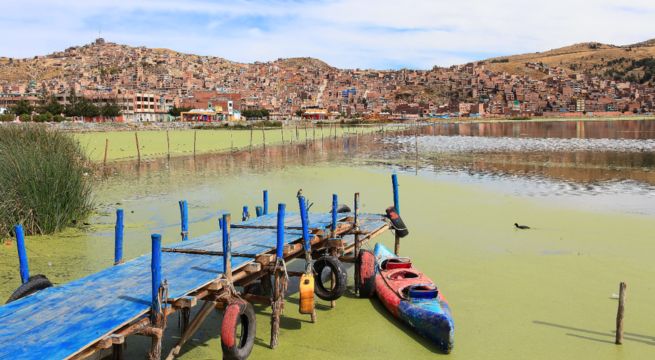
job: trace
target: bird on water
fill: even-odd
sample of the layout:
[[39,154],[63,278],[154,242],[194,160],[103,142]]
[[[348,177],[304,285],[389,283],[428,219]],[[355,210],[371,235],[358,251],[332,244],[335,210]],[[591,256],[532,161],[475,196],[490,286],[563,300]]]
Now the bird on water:
[[514,226],[518,229],[530,229],[530,227],[526,225],[519,225],[518,223],[514,223]]

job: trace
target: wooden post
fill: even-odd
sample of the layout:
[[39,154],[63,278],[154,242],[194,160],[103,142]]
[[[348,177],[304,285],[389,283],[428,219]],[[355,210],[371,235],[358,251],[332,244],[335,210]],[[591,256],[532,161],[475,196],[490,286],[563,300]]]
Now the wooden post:
[[249,151],[252,152],[253,142],[253,127],[251,123],[250,128],[250,144]]
[[114,261],[114,265],[117,265],[123,263],[123,244],[124,222],[124,213],[123,209],[117,209],[116,212],[115,238],[115,248]]
[[222,234],[223,256],[223,272],[227,278],[228,282],[232,283],[232,275],[231,252],[230,232],[231,214],[223,214]]
[[[298,196],[302,228],[303,244],[304,251],[305,255],[306,267],[306,273],[312,274],[311,263],[311,239],[309,233],[309,226],[308,213],[307,209],[306,200],[304,196]],[[312,323],[316,323],[316,312],[314,308],[311,314],[311,319]]]
[[[161,328],[163,320],[162,305],[160,301],[159,294],[162,282],[161,277],[161,234],[151,234],[152,246],[151,269],[152,284],[151,311],[150,319],[153,327]],[[149,356],[150,360],[161,359],[161,335],[153,334]]]
[[229,130],[230,136],[230,141],[231,139],[230,146],[230,151],[233,152],[234,152],[234,148],[233,135],[233,130],[231,126]]
[[296,123],[295,127],[296,139],[298,142],[299,140],[298,125]]
[[338,200],[338,195],[333,193],[332,198],[332,214],[331,233],[331,237],[333,240],[336,236],[337,220]]
[[[392,185],[393,195],[394,207],[397,214],[400,215],[399,200],[399,195],[397,174],[393,173],[395,174],[392,174]],[[400,245],[400,238],[397,233],[398,232],[393,232],[395,233],[394,252],[395,255],[399,255]]]
[[103,163],[103,167],[107,166],[106,165],[107,160],[108,150],[109,139],[107,138],[106,137],[104,153]]
[[19,270],[22,284],[28,283],[29,277],[29,272],[28,261],[25,244],[23,226],[19,224],[20,225],[15,225],[14,230],[16,238],[17,247],[19,262]]
[[316,138],[315,127],[313,124],[312,128],[313,142],[316,142]]
[[307,128],[307,124],[304,124],[305,141],[306,146],[308,142],[308,135]]
[[282,125],[280,126],[281,134],[281,141],[283,145],[285,143],[284,138],[284,126]]
[[195,159],[196,153],[196,146],[197,134],[197,130],[194,130],[194,134],[193,151],[193,155]]
[[264,150],[266,146],[265,127],[263,126],[262,126],[262,131],[263,145]]
[[263,215],[263,208],[260,206],[256,206],[256,217],[259,217]]
[[284,232],[285,210],[287,206],[283,203],[278,204],[277,225],[277,233],[276,252],[276,256],[278,260],[283,258],[283,253],[285,236]]
[[623,323],[625,306],[626,288],[627,286],[625,282],[621,282],[619,289],[619,300],[617,313],[616,324],[616,333],[615,344],[622,345],[623,335]]
[[[359,211],[359,197],[360,197],[359,193],[355,193],[354,198],[354,224],[353,229],[354,227],[354,252],[353,256],[355,260],[355,264],[357,264],[356,260],[357,261],[360,250],[359,229],[359,221],[358,217]],[[359,270],[357,265],[355,265],[354,274],[355,293],[359,292],[359,285],[360,287],[359,280],[360,280],[359,275]]]
[[179,203],[181,219],[181,235],[182,241],[184,241],[188,240],[188,208],[188,204],[186,200],[180,200]]
[[138,134],[135,130],[135,140],[137,152],[138,162],[140,163],[141,158],[140,151],[139,141],[138,136]]
[[285,204],[281,203],[278,205],[277,222],[277,232],[276,255],[276,264],[274,276],[275,281],[274,285],[272,303],[271,330],[271,335],[270,346],[273,350],[278,344],[280,320],[284,305],[284,293],[286,289],[285,275],[279,265],[283,261],[284,238]]
[[269,214],[268,213],[268,203],[269,205],[268,196],[268,190],[263,190],[263,210],[262,214],[265,215]]
[[167,147],[167,157],[170,161],[170,145],[169,130],[166,131]]

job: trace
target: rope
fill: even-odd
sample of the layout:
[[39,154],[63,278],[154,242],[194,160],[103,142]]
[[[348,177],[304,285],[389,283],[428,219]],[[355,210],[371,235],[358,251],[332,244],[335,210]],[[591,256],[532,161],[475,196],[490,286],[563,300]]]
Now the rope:
[[158,305],[157,314],[163,316],[161,329],[165,329],[167,324],[167,316],[165,316],[164,312],[167,306],[168,296],[168,285],[167,280],[164,280],[160,287],[158,291]]

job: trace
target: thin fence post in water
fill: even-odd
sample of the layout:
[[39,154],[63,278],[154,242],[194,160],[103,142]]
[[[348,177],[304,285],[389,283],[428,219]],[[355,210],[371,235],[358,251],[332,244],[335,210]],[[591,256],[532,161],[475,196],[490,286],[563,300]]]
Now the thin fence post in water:
[[250,130],[250,144],[249,151],[252,152],[253,142],[253,127],[251,123]]
[[223,272],[225,275],[228,282],[232,283],[232,275],[231,252],[230,230],[231,218],[231,214],[223,214],[222,234],[223,256]]
[[263,125],[262,127],[262,132],[263,144],[264,150],[266,146],[266,144],[265,129]]
[[138,162],[140,163],[141,158],[140,151],[139,141],[138,136],[138,134],[135,130],[135,140],[137,152]]
[[104,153],[103,163],[103,167],[107,166],[106,165],[107,160],[108,150],[109,139],[107,138],[106,137]]
[[233,135],[233,131],[232,127],[229,128],[230,138],[230,151],[233,152],[234,152],[234,146]]
[[263,208],[260,206],[256,206],[256,217],[259,217],[263,215]]
[[264,190],[263,193],[263,215],[267,215],[268,213],[268,205],[269,201],[268,194],[268,190]]
[[170,145],[169,130],[166,131],[167,148],[167,157],[170,161]]
[[307,146],[308,140],[308,134],[307,129],[307,125],[305,122],[304,127],[305,139],[305,143]]
[[193,151],[193,155],[195,158],[196,154],[196,148],[197,134],[197,130],[194,130],[194,134]]
[[181,219],[181,235],[182,241],[184,241],[188,240],[188,204],[186,200],[180,200],[179,203]]
[[283,144],[285,143],[284,136],[284,127],[283,123],[280,127],[281,133],[281,143]]
[[114,265],[117,265],[123,263],[123,248],[124,226],[124,213],[123,209],[117,209],[116,212],[115,237]]
[[17,224],[19,225],[15,225],[14,230],[15,234],[19,261],[19,270],[22,284],[28,283],[29,277],[29,272],[28,259],[25,244],[23,225]]
[[616,333],[615,344],[622,345],[623,337],[623,323],[625,306],[626,290],[627,286],[625,282],[621,282],[619,290],[619,300],[617,312],[616,325]]
[[313,142],[316,142],[316,139],[315,126],[316,125],[312,124],[312,128]]
[[299,141],[299,137],[298,126],[296,122],[295,129],[296,140]]

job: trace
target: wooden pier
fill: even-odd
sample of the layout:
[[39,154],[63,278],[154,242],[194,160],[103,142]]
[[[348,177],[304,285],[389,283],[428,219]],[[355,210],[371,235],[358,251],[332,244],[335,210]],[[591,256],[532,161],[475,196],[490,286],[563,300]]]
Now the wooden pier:
[[[301,273],[287,272],[285,264],[296,258],[304,259],[310,272],[312,262],[323,257],[331,257],[342,262],[354,262],[361,245],[391,228],[384,215],[359,213],[359,194],[355,194],[353,212],[338,213],[335,194],[331,213],[308,213],[306,200],[298,194],[298,212],[286,212],[285,204],[279,204],[277,212],[268,213],[268,192],[264,191],[262,207],[257,207],[258,217],[249,218],[248,208],[244,207],[240,222],[231,225],[231,215],[225,214],[219,221],[220,230],[198,237],[189,237],[187,203],[181,200],[181,242],[165,247],[161,246],[161,236],[152,234],[153,253],[123,262],[123,210],[117,210],[116,243],[113,267],[68,283],[44,289],[0,307],[0,359],[83,359],[99,352],[113,351],[113,358],[121,359],[125,337],[136,334],[150,336],[152,340],[149,359],[173,359],[197,330],[213,309],[224,309],[234,303],[258,302],[273,305],[271,349],[278,343],[276,325],[283,314],[286,279],[290,276],[301,276]],[[162,337],[169,315],[179,311],[182,320],[180,340],[169,354],[161,354]],[[29,280],[22,232],[18,242],[23,283]],[[269,288],[269,294],[254,294],[236,289],[247,289],[258,282],[262,288]],[[193,319],[189,319],[190,307],[202,306]],[[397,181],[394,175],[394,199],[397,203]]]

